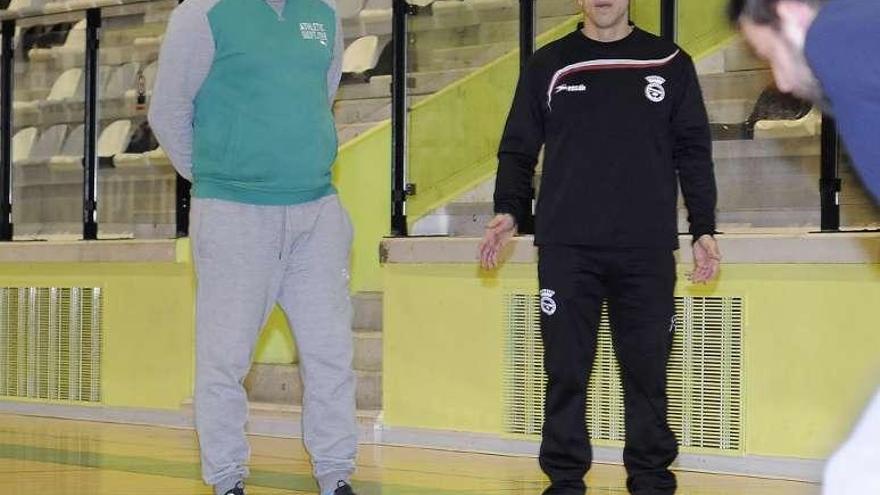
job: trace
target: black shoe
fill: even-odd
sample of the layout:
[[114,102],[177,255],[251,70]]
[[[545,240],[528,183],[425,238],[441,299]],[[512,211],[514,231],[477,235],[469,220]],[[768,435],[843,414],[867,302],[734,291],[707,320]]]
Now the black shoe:
[[586,491],[586,485],[582,482],[571,482],[567,483],[554,483],[543,492],[543,495],[583,495]]
[[223,495],[245,495],[244,487],[244,483],[240,481],[235,485],[235,487],[227,492]]
[[343,481],[339,481],[336,490],[334,491],[334,495],[356,495],[351,486],[347,483]]

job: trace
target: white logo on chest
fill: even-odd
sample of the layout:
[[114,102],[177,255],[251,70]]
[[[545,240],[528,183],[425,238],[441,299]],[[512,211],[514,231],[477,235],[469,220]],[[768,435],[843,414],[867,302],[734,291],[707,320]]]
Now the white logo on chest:
[[324,24],[320,23],[300,23],[300,29],[303,39],[308,40],[315,40],[325,46],[328,44],[328,36]]
[[654,75],[646,77],[648,83],[645,89],[645,94],[648,99],[649,100],[655,103],[660,103],[666,98],[666,91],[663,84],[667,81],[662,77]]
[[582,84],[578,85],[561,85],[555,88],[555,94],[558,94],[562,92],[585,92],[587,89],[586,85]]

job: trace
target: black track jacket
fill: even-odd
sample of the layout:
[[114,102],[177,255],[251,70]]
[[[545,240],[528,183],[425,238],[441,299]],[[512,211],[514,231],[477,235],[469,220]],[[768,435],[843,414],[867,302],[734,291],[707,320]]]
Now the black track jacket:
[[715,233],[716,188],[711,151],[711,138],[706,110],[692,59],[677,46],[637,28],[628,37],[610,44],[591,40],[578,30],[536,52],[521,77],[499,150],[499,166],[495,195],[495,212],[512,214],[521,226],[531,198],[532,181],[541,147],[545,145],[544,170],[536,214],[536,243],[622,248],[678,248],[677,203],[679,181],[688,210],[692,236]]

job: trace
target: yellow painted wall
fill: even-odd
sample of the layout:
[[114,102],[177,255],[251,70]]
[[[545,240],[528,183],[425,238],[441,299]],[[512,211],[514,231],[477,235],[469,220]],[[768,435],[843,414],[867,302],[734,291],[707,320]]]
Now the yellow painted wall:
[[179,409],[183,401],[191,397],[193,381],[193,292],[191,264],[182,259],[180,263],[84,263],[0,264],[0,287],[101,287],[104,291],[104,308],[102,379],[105,405],[140,408]]
[[[680,282],[678,295],[738,295],[746,298],[745,359],[745,450],[746,454],[820,459],[826,457],[844,437],[874,389],[880,384],[880,334],[877,330],[876,302],[880,301],[880,265],[733,265],[725,267],[721,283],[701,289]],[[504,351],[502,297],[511,290],[537,290],[535,265],[507,265],[495,276],[479,272],[473,265],[392,265],[385,265],[385,347],[384,382],[385,420],[390,426],[413,427],[503,435],[503,355]]]
[[[720,43],[731,37],[734,33],[726,18],[726,9],[729,0],[677,0],[678,16],[677,43],[695,58],[708,54]],[[631,0],[631,19],[640,27],[655,34],[660,34],[660,0]]]
[[678,0],[679,12],[677,42],[696,59],[709,53],[720,43],[735,35],[726,17],[726,10],[729,0]]
[[352,251],[351,286],[353,292],[376,291],[381,290],[381,271],[379,263],[379,241],[389,233],[391,200],[390,201],[391,178],[390,174],[391,152],[391,130],[390,123],[386,122],[344,145],[341,149],[333,171],[333,180],[338,190],[343,204],[351,216],[355,231]]
[[[411,224],[426,214],[491,177],[497,168],[497,151],[504,125],[509,111],[519,74],[519,52],[515,50],[485,66],[414,106],[410,114],[409,169],[409,181],[417,185],[418,193],[408,201],[408,219]],[[537,46],[542,46],[569,33],[578,21],[575,17],[537,37]]]
[[[660,35],[660,0],[630,0],[630,19],[641,28],[652,33]],[[692,1],[703,1],[701,0],[689,0]]]

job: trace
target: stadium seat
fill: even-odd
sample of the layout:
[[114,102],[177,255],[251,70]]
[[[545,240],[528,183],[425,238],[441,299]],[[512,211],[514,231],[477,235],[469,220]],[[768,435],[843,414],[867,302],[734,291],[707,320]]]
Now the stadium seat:
[[366,36],[355,41],[346,49],[343,60],[343,74],[360,78],[368,81],[372,72],[376,67],[383,50],[388,43],[388,39],[382,42],[378,36]]
[[97,147],[98,156],[102,158],[109,158],[125,152],[128,147],[132,136],[133,126],[131,120],[118,120],[107,126],[101,134]]
[[158,149],[158,143],[147,121],[144,121],[138,125],[129,141],[127,148],[124,153],[116,154],[113,159],[115,166],[119,168],[126,168],[150,166],[149,154]]
[[171,162],[165,151],[160,147],[155,150],[148,152],[144,154],[150,165],[154,167],[164,166],[171,167]]
[[106,99],[116,99],[125,97],[129,91],[133,91],[135,87],[138,73],[138,65],[134,63],[129,63],[116,68],[108,84],[105,95]]
[[[125,152],[131,139],[132,131],[132,122],[128,120],[118,120],[106,127],[101,134],[97,144],[97,157],[108,159]],[[49,161],[50,168],[56,171],[75,170],[82,169],[82,156],[84,141],[84,127],[79,127],[71,135],[66,142],[61,156],[54,157]]]
[[52,157],[49,162],[50,169],[56,171],[72,170],[70,169],[80,170],[82,166],[82,158],[84,150],[85,126],[79,125],[70,132],[67,137],[59,155]]
[[17,132],[14,136],[12,141],[13,155],[12,153],[13,162],[20,162],[27,159],[31,156],[34,145],[38,137],[38,130],[34,127],[28,127]]
[[99,67],[99,98],[103,97],[110,79],[113,73],[116,69],[116,66],[103,65]]
[[81,98],[83,94],[84,81],[82,69],[74,68],[66,71],[60,76],[53,85],[49,95],[45,101],[56,102],[74,99]]
[[21,165],[33,165],[43,163],[47,163],[53,156],[58,155],[61,151],[67,136],[68,126],[64,124],[60,124],[51,127],[40,134],[40,135],[30,152],[29,157],[18,162]]
[[392,17],[393,4],[392,0],[368,0],[358,17],[366,24],[389,23]]
[[146,67],[143,72],[145,79],[147,91],[148,94],[152,94],[152,90],[155,85],[156,79],[158,72],[158,62],[153,62]]
[[31,113],[39,112],[51,105],[56,105],[74,101],[82,101],[84,98],[84,83],[82,69],[77,68],[67,70],[58,77],[53,84],[51,89],[45,100],[23,101],[14,102],[14,112]]
[[761,120],[755,123],[754,130],[754,139],[772,139],[793,138],[812,137],[817,136],[821,133],[822,117],[821,113],[815,106],[809,113],[800,119],[792,120]]
[[342,19],[349,19],[356,18],[364,8],[364,0],[337,0],[337,14]]
[[[82,57],[85,51],[86,29],[86,20],[81,20],[75,24],[69,32],[63,45],[50,48],[35,48],[31,50],[28,55],[29,59],[33,61],[44,61],[48,62],[54,60],[58,63],[60,67],[74,67],[77,63],[77,59]],[[49,5],[55,4],[47,4],[46,8],[49,9]]]

